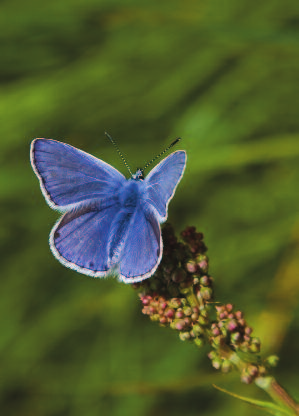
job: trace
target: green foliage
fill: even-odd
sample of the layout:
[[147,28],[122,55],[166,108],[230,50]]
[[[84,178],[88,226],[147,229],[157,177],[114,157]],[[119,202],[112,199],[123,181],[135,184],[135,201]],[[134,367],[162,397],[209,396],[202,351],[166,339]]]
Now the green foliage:
[[0,4],[0,114],[1,280],[0,285],[1,329],[0,340],[1,362],[1,414],[14,416],[107,415],[192,415],[261,414],[243,404],[221,396],[210,387],[213,381],[246,396],[262,398],[254,389],[237,385],[238,376],[229,375],[219,379],[203,352],[180,340],[170,331],[159,329],[141,314],[138,298],[131,288],[112,280],[93,280],[62,267],[50,254],[47,244],[48,234],[57,217],[45,204],[29,163],[29,143],[35,137],[56,138],[92,153],[125,172],[116,152],[103,134],[105,129],[115,138],[133,170],[147,162],[178,136],[184,137],[177,147],[186,149],[188,154],[187,171],[170,206],[169,218],[178,232],[187,225],[195,225],[204,232],[218,300],[233,302],[244,310],[247,319],[268,351],[280,355],[281,363],[277,373],[283,381],[290,380],[289,391],[299,385],[297,352],[298,338],[298,280],[299,133],[298,100],[299,94],[298,17],[295,0],[267,0],[254,4],[249,1],[182,0],[141,2],[136,1],[70,0],[45,2],[12,0]]

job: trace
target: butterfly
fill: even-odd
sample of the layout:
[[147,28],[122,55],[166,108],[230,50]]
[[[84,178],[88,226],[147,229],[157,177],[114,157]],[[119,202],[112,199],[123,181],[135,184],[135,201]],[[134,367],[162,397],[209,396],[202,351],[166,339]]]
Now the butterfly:
[[63,214],[50,232],[49,242],[52,253],[62,264],[80,273],[94,277],[103,277],[116,273],[119,280],[129,284],[149,278],[156,270],[162,258],[163,247],[160,224],[166,221],[168,205],[184,172],[186,164],[186,152],[181,150],[173,152],[152,169],[144,179],[143,171],[139,170],[128,179],[111,165],[89,154],[70,145],[50,139],[37,138],[31,142],[30,158],[32,167],[39,180],[41,190],[49,206]]

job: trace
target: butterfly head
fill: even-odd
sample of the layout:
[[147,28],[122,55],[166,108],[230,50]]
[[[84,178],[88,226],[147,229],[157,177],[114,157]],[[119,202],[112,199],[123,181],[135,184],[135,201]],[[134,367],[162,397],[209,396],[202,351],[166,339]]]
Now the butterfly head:
[[144,178],[144,176],[143,169],[139,168],[137,168],[136,173],[132,175],[132,179],[135,180],[143,180]]

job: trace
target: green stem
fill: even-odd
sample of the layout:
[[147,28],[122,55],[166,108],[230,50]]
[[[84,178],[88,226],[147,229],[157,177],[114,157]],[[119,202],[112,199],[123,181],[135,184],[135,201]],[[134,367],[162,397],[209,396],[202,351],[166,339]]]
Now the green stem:
[[266,376],[262,377],[258,377],[255,381],[256,385],[261,388],[268,393],[271,398],[277,403],[284,408],[292,411],[294,415],[299,415],[299,405],[277,382],[274,377],[270,376]]
[[192,285],[188,287],[184,288],[181,289],[181,293],[184,294],[188,302],[191,307],[197,306],[201,307],[202,305],[199,301],[197,297],[194,293]]

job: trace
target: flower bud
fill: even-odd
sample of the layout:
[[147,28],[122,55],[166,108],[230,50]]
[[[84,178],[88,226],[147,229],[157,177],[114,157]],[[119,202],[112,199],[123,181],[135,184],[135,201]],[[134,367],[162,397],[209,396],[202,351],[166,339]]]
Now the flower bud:
[[221,312],[219,315],[219,319],[221,320],[226,319],[228,314],[226,313],[228,312]]
[[207,301],[207,300],[211,300],[213,295],[213,290],[209,287],[202,287],[200,291],[202,298]]
[[176,330],[182,331],[185,327],[185,321],[183,320],[178,320],[173,322],[175,322],[175,329],[178,329]]
[[193,312],[191,316],[192,321],[194,322],[198,320],[199,314],[194,312]]
[[260,351],[260,346],[261,345],[257,344],[254,343],[250,345],[249,348],[250,352],[255,353],[259,353]]
[[233,308],[233,305],[231,304],[227,304],[225,305],[227,312],[232,312]]
[[209,323],[209,319],[206,317],[202,315],[201,314],[198,318],[198,322],[199,324],[204,326],[208,324]]
[[194,342],[198,347],[202,347],[204,344],[204,340],[201,338],[196,338],[195,337]]
[[200,279],[200,284],[203,286],[210,286],[210,282],[211,284],[209,277],[205,275],[204,277],[203,275]]
[[243,313],[240,311],[236,311],[235,314],[236,319],[238,320],[243,318]]
[[196,262],[191,260],[186,264],[186,268],[189,273],[193,274],[197,272],[198,267],[196,263],[194,263]]
[[210,351],[207,355],[210,360],[212,360],[217,357],[217,355],[216,351],[212,350],[213,351]]
[[248,374],[252,377],[256,377],[257,376],[259,371],[258,372],[258,367],[254,365],[249,365],[247,369]]
[[160,316],[157,314],[153,314],[155,315],[150,315],[150,316],[151,321],[158,322],[156,321],[160,321]]
[[164,309],[162,310],[166,309],[167,305],[167,303],[168,302],[162,301],[159,306],[160,306],[160,309]]
[[208,271],[209,265],[207,259],[204,259],[200,261],[197,264],[198,266],[204,273]]
[[189,332],[181,332],[180,331],[179,336],[182,341],[188,340],[192,337],[191,336]]
[[251,376],[249,374],[245,373],[241,375],[241,382],[243,382],[245,384],[251,384],[253,380]]
[[181,308],[177,310],[175,314],[175,317],[179,319],[184,318],[184,316],[185,316],[183,311]]
[[178,308],[181,306],[181,300],[178,298],[173,298],[168,302],[168,306],[171,308],[177,309]]
[[191,316],[192,312],[192,308],[187,306],[183,308],[184,315],[187,316]]
[[218,358],[214,358],[212,361],[212,366],[217,370],[221,368],[222,362],[221,358],[217,357]]
[[238,324],[236,320],[234,319],[230,319],[227,323],[227,327],[228,331],[232,332],[234,331],[238,328]]
[[234,332],[236,333],[232,333],[230,338],[232,343],[235,344],[240,342],[241,340],[241,336],[240,332]]
[[266,358],[266,364],[267,364],[271,367],[276,367],[278,363],[279,359],[279,357],[275,355],[272,355]]
[[162,316],[159,321],[161,325],[166,325],[168,322],[167,318],[164,316]]
[[202,335],[204,331],[203,330],[201,326],[197,324],[194,324],[192,330],[194,335],[197,336]]
[[169,308],[167,308],[164,312],[164,316],[170,319],[172,319],[175,315],[175,311],[173,309]]
[[233,367],[231,362],[228,360],[223,360],[222,364],[221,365],[221,370],[223,373],[227,373],[231,371]]

